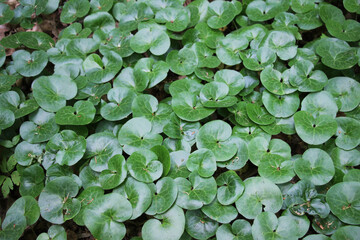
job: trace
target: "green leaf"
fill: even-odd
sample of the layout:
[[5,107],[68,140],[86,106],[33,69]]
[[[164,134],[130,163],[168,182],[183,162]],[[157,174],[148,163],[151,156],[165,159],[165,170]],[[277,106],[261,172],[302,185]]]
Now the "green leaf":
[[206,21],[210,28],[217,29],[224,27],[230,23],[237,14],[237,10],[235,6],[232,3],[224,1],[214,1],[209,4],[209,8],[208,10],[210,14],[210,18]]
[[[184,231],[185,227],[185,216],[182,209],[177,206],[173,206],[173,207],[163,214],[155,215],[155,219],[151,219],[145,222],[142,228],[142,236],[144,240],[156,240],[160,235],[162,239],[167,240],[176,240],[180,239]],[[162,222],[158,221],[162,219]]]
[[354,12],[359,13],[360,11],[360,3],[355,0],[344,0],[343,3],[346,10],[350,12]]
[[94,31],[98,29],[99,29],[105,32],[109,32],[115,28],[115,21],[112,16],[112,15],[106,12],[97,12],[90,15],[87,15],[84,20],[84,26],[85,28],[89,28]]
[[261,177],[252,177],[248,178],[244,181],[245,185],[245,190],[243,194],[236,202],[236,207],[239,212],[243,216],[248,219],[254,219],[263,211],[267,212],[276,213],[280,210],[283,203],[282,195],[280,189],[271,181]]
[[124,197],[117,193],[109,193],[95,199],[91,204],[87,206],[84,212],[84,221],[86,226],[90,231],[95,238],[107,240],[116,238],[121,239],[126,235],[126,229],[123,222],[131,218],[132,214],[132,208],[130,202]]
[[284,161],[290,160],[291,156],[291,149],[289,145],[285,142],[283,140],[277,139],[273,139],[270,141],[263,137],[259,136],[252,139],[248,144],[249,158],[252,163],[257,166],[262,162],[264,162],[268,160],[269,159],[276,158],[276,159],[280,158]]
[[315,4],[314,0],[291,0],[291,8],[294,12],[299,13],[305,13],[310,11],[314,9],[315,8]]
[[[277,184],[285,183],[291,180],[295,175],[293,168],[294,164],[292,160],[285,160],[281,157],[278,155],[270,155],[268,160],[266,161],[261,161],[259,165],[258,171],[260,176],[268,179]],[[272,140],[273,141],[277,139]]]
[[66,100],[69,100],[75,97],[77,93],[77,88],[76,84],[73,80],[66,76],[62,75],[54,75],[50,76],[42,76],[38,78],[34,81],[32,85],[34,97],[37,102],[40,106],[42,108],[47,111],[51,112],[55,112],[66,106]]
[[103,189],[112,189],[120,185],[126,178],[127,172],[127,168],[125,164],[125,158],[121,155],[114,155],[108,162],[108,169],[103,170],[100,175],[99,178],[100,183]]
[[49,239],[56,240],[66,240],[67,238],[67,234],[64,228],[64,227],[57,225],[52,225],[48,230],[48,232],[46,233],[42,233],[39,235],[38,236],[36,240],[51,240]]
[[173,50],[169,52],[166,58],[166,61],[170,67],[170,70],[176,74],[181,75],[189,75],[194,72],[194,71],[198,64],[198,59],[195,52],[192,50],[188,48],[184,48],[180,50]]
[[104,83],[112,80],[115,76],[120,70],[122,66],[122,60],[121,56],[117,53],[113,51],[107,51],[103,53],[104,57],[101,59],[99,55],[95,54],[89,55],[83,62],[83,68],[85,72],[87,78],[90,82],[97,83]]
[[65,176],[63,177],[59,177],[47,183],[44,189],[41,193],[39,199],[39,203],[41,215],[44,219],[52,223],[57,224],[61,224],[70,219],[74,217],[80,211],[81,205],[80,201],[74,198],[78,192],[79,188],[78,184],[70,177]]
[[61,165],[66,165],[71,166],[77,163],[83,156],[85,152],[86,148],[86,139],[82,136],[78,136],[74,131],[68,130],[64,130],[59,133],[55,134],[49,141],[47,144],[46,149],[52,153],[56,154],[56,162]]
[[175,151],[170,153],[171,165],[171,167],[168,176],[175,179],[175,178],[180,177],[186,178],[189,176],[190,172],[187,168],[186,165],[189,155],[189,153],[183,150],[178,150],[180,151]]
[[205,107],[214,108],[229,107],[233,105],[237,102],[237,98],[233,96],[228,96],[229,92],[229,88],[225,83],[217,82],[213,81],[215,82],[208,83],[201,89],[200,96],[199,96],[202,103]]
[[349,224],[353,224],[357,225],[360,221],[359,214],[359,210],[356,206],[359,204],[360,186],[360,182],[342,182],[336,184],[329,189],[326,195],[326,199],[329,205],[331,210],[339,219],[345,223]]
[[150,58],[142,58],[135,64],[134,69],[134,75],[136,79],[136,81],[140,81],[144,87],[145,88],[151,88],[155,86],[164,80],[167,76],[168,70],[169,72],[169,67],[167,63],[163,61],[155,61],[154,59]]
[[45,152],[45,145],[43,144],[32,144],[25,141],[23,141],[16,146],[15,151],[15,158],[18,163],[19,164],[23,166],[28,166],[32,164],[33,160],[37,159],[35,160],[41,161],[43,153],[44,150]]
[[112,133],[106,132],[99,132],[101,133],[96,133],[89,136],[86,140],[86,150],[84,158],[91,158],[89,166],[95,171],[100,172],[108,168],[108,161],[114,156],[122,153],[122,149],[116,137]]
[[360,85],[358,82],[351,78],[347,77],[336,77],[330,79],[328,84],[325,86],[325,90],[331,93],[335,100],[336,101],[341,103],[340,111],[344,112],[348,112],[355,109],[359,104],[360,102]]
[[335,170],[333,162],[330,156],[324,151],[320,149],[315,148],[311,148],[304,152],[303,156],[295,161],[294,169],[296,173],[300,179],[304,179],[309,181],[315,185],[323,185],[329,182],[333,177],[335,173]]
[[359,127],[360,123],[359,121],[352,118],[346,117],[338,117],[340,118],[336,118],[336,119],[338,126],[336,134],[337,136],[335,142],[337,146],[346,150],[350,150],[356,147],[360,144],[359,134]]
[[334,38],[325,38],[320,40],[316,47],[316,52],[321,58],[322,63],[327,66],[331,68],[340,70],[345,69],[349,69],[357,63],[358,59],[356,55],[356,50],[350,47],[348,43],[342,40]]
[[165,147],[161,145],[159,145],[152,147],[151,150],[153,152],[157,155],[159,161],[162,163],[163,167],[163,173],[162,175],[163,177],[168,175],[169,172],[171,167],[171,161],[169,152]]
[[270,93],[269,92],[265,90],[262,94],[262,100],[265,107],[268,112],[274,116],[280,118],[286,118],[292,116],[298,109],[300,105],[299,93],[295,92],[287,95],[277,95]]
[[143,53],[149,50],[152,54],[157,55],[162,55],[167,52],[170,46],[170,39],[168,35],[167,35],[165,31],[159,29],[147,27],[148,28],[143,28],[136,33],[131,39],[130,41],[130,45],[133,51],[137,53]]
[[21,195],[24,196],[31,196],[35,198],[36,197],[40,194],[44,187],[44,178],[45,180],[44,170],[38,165],[31,165],[23,170],[20,177],[20,186],[19,190]]
[[238,37],[240,36],[234,33],[231,33],[227,35],[227,36],[220,39],[219,40],[217,44],[216,50],[216,54],[220,61],[225,64],[231,66],[242,63],[240,56],[240,51],[246,49],[249,43],[248,39],[244,37]]
[[163,172],[163,165],[158,159],[157,155],[153,152],[149,150],[145,149],[141,149],[141,151],[133,152],[127,160],[127,167],[131,176],[135,178],[136,180],[147,183],[150,183],[158,179],[162,176]]
[[84,17],[89,11],[90,9],[90,5],[89,1],[85,0],[78,0],[80,1],[74,0],[70,0],[66,2],[65,2],[60,16],[60,20],[65,23],[71,23],[75,21],[76,19]]
[[77,101],[74,105],[73,107],[69,106],[66,106],[62,108],[56,113],[55,118],[57,124],[62,125],[86,125],[92,122],[95,116],[96,110],[92,102],[90,101]]
[[131,177],[128,177],[125,182],[125,183],[120,186],[121,187],[114,190],[114,191],[122,195],[128,199],[132,206],[133,212],[131,219],[130,217],[131,220],[136,219],[142,215],[149,207],[151,205],[152,199],[152,194],[147,184],[140,182],[136,180]]
[[208,239],[213,236],[215,235],[217,228],[218,230],[219,223],[216,221],[211,219],[203,213],[203,212],[199,210],[193,210],[195,211],[188,210],[190,211],[186,211],[186,223],[185,228],[187,233],[196,239]]
[[55,122],[55,114],[47,112],[40,108],[35,112],[29,115],[29,121],[23,122],[20,127],[20,134],[23,139],[30,143],[39,143],[47,141],[59,131],[59,126]]
[[214,81],[218,82],[222,82],[226,84],[229,88],[228,96],[229,95],[237,95],[240,91],[244,89],[245,85],[245,80],[242,74],[234,70],[227,69],[223,69],[216,72],[214,77]]
[[298,90],[302,92],[316,92],[322,90],[324,86],[328,83],[328,79],[326,75],[323,71],[319,70],[314,70],[314,65],[311,61],[307,60],[300,60],[295,62],[295,64],[290,68],[289,75],[289,82],[294,86],[298,87]]
[[216,178],[216,182],[219,187],[217,191],[217,198],[220,204],[225,205],[229,205],[234,203],[242,194],[244,190],[244,184],[240,177],[233,171],[228,171],[221,174]]
[[285,239],[293,240],[298,239],[293,233],[297,230],[295,221],[293,218],[286,216],[282,216],[277,218],[275,214],[271,212],[261,212],[256,218],[253,225],[252,230],[252,234],[255,239],[263,240],[268,239],[272,239],[276,240]]
[[180,177],[176,178],[175,181],[177,185],[178,189],[178,194],[176,204],[182,208],[190,210],[200,209],[203,205],[210,204],[216,196],[216,183],[214,177],[204,178],[195,173],[191,173],[188,180],[184,178]]
[[11,20],[14,16],[14,11],[11,10],[10,6],[4,3],[1,3],[0,6],[0,25],[2,25],[7,23],[11,21]]
[[357,238],[360,233],[360,227],[356,226],[345,226],[337,230],[333,235],[331,239],[336,240],[346,239],[353,240],[357,239]]
[[173,179],[168,177],[164,177],[157,181],[156,185],[153,184],[149,185],[153,195],[152,198],[152,203],[148,210],[147,209],[146,214],[151,215],[160,214],[164,213],[169,209],[170,209],[176,200],[178,193],[178,189],[176,183]]
[[145,149],[149,149],[157,145],[161,145],[163,139],[161,135],[157,134],[151,132],[152,128],[151,122],[145,118],[141,117],[133,118],[125,123],[120,130],[118,136],[120,144],[123,145],[124,150],[127,154],[131,155],[133,152],[138,151]]
[[15,122],[15,117],[14,113],[10,110],[8,109],[0,108],[0,130],[2,130],[11,127]]
[[267,66],[261,73],[260,76],[261,82],[268,91],[274,94],[279,95],[283,95],[292,93],[296,91],[296,89],[290,85],[288,75],[289,71],[284,71],[282,74],[271,66]]
[[107,95],[109,102],[101,106],[101,110],[100,112],[104,119],[111,121],[115,121],[120,120],[127,117],[132,111],[131,109],[131,105],[136,96],[135,92],[126,88],[120,87],[116,87],[118,88],[113,88],[109,91]]
[[94,200],[104,195],[104,191],[101,187],[97,186],[92,186],[84,189],[77,198],[81,203],[81,208],[79,212],[75,217],[73,220],[78,225],[83,226],[85,225],[83,217],[87,206],[93,203]]
[[30,54],[30,53],[24,50],[18,50],[12,54],[12,58],[14,62],[14,67],[17,72],[23,76],[28,77],[32,77],[37,75],[41,73],[46,66],[48,62],[48,58],[46,52],[42,51],[43,50],[37,51],[35,51]]
[[198,149],[208,149],[212,151],[216,157],[216,161],[224,161],[228,160],[236,154],[237,149],[234,140],[231,136],[232,132],[231,126],[227,123],[223,121],[219,120],[215,120],[210,122],[209,122],[204,125],[200,128],[199,132],[196,137],[196,145]]
[[163,131],[163,127],[169,122],[169,116],[172,112],[171,106],[167,105],[169,104],[161,103],[159,104],[157,99],[153,96],[148,94],[141,94],[136,97],[133,102],[131,107],[133,113],[133,117],[144,117],[150,121],[152,125],[152,133],[160,133]]
[[283,12],[288,10],[290,4],[289,1],[284,0],[276,1],[267,0],[263,1],[261,0],[257,0],[250,3],[249,3],[246,9],[246,15],[253,21],[266,21],[271,19],[275,17],[279,12]]
[[172,107],[177,116],[181,119],[184,120],[192,122],[198,121],[207,117],[213,113],[214,113],[215,109],[207,108],[202,105],[196,94],[189,92],[184,91],[173,96],[172,101]]
[[268,113],[268,111],[263,107],[262,107],[255,103],[247,103],[246,106],[246,112],[249,118],[254,122],[260,125],[269,125],[275,122],[275,117]]
[[214,154],[211,150],[207,149],[200,149],[191,153],[187,161],[186,162],[186,167],[192,172],[196,172],[202,177],[211,177],[214,173],[216,170],[216,159]]
[[238,213],[235,207],[231,205],[227,205],[227,206],[220,204],[216,198],[212,203],[201,208],[201,211],[211,219],[212,219],[220,223],[226,224],[232,221],[237,217]]
[[336,115],[338,111],[338,108],[335,99],[326,91],[320,91],[322,92],[311,93],[306,96],[302,101],[301,106],[302,104],[301,110],[310,113],[312,113],[313,117],[317,118],[319,116],[323,115],[327,115],[331,116],[335,118]]
[[21,43],[22,44],[29,48],[37,50],[43,50],[45,51],[54,46],[55,44],[54,40],[47,34],[43,32],[34,31],[31,31],[27,32],[20,32],[16,34],[18,39]]
[[303,141],[309,144],[316,145],[321,144],[325,142],[331,138],[336,132],[337,124],[335,120],[332,116],[326,115],[319,115],[316,119],[309,113],[305,111],[300,111],[294,114],[294,119],[296,132]]
[[[278,31],[274,30],[276,31],[270,31],[264,39],[260,45],[260,47],[263,47],[272,49],[281,60],[288,60],[294,58],[297,52],[297,46],[295,45],[296,41],[295,37],[291,32],[287,31]],[[285,0],[281,0],[282,4],[286,5]]]
[[169,8],[164,8],[156,12],[155,21],[159,23],[164,23],[167,29],[171,31],[178,32],[185,30],[190,22],[190,15],[188,9],[189,8],[179,8],[167,7]]

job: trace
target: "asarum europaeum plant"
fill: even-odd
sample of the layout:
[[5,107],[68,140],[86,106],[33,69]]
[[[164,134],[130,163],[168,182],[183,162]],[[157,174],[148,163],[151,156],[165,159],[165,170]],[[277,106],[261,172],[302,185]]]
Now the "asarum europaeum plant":
[[[26,239],[55,240],[77,239],[69,234],[69,229],[87,233],[91,239],[174,240],[182,239],[257,240],[327,240],[360,239],[360,151],[360,66],[360,0],[245,0],[241,1],[175,0],[19,0],[15,6],[0,2],[0,24],[16,29],[0,40],[0,132],[1,169],[0,183],[3,197],[1,207],[2,220],[0,240]],[[59,34],[37,27],[51,18],[60,30]]]

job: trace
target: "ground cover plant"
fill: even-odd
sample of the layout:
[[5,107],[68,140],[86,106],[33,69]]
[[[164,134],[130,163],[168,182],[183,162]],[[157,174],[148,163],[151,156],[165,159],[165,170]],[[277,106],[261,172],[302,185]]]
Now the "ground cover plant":
[[30,239],[45,240],[86,239],[179,240],[197,239],[244,240],[257,239],[356,240],[360,234],[360,155],[358,146],[360,142],[360,25],[359,20],[360,4],[359,0],[245,0],[241,1],[175,0],[13,0],[0,2],[0,136],[1,240]]

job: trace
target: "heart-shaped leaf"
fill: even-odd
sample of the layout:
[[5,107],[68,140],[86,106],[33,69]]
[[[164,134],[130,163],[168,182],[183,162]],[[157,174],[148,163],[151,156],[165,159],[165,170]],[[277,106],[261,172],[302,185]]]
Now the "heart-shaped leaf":
[[336,103],[334,99],[331,94],[330,94],[326,91],[320,91],[322,92],[311,93],[306,96],[302,101],[301,106],[301,110],[304,111],[311,113],[315,117],[317,117],[321,115],[328,115],[334,117],[335,117],[338,111],[338,108]]
[[264,107],[262,107],[255,103],[247,103],[246,106],[246,112],[249,118],[254,122],[260,125],[269,125],[275,122],[275,117],[270,114],[269,113]]
[[156,185],[152,184],[149,186],[151,190],[153,195],[152,198],[152,203],[148,210],[145,213],[149,215],[162,214],[169,210],[176,200],[178,193],[178,189],[176,183],[173,178],[165,177],[157,181]]
[[288,1],[284,0],[278,1],[264,0],[257,0],[250,3],[249,4],[246,9],[246,14],[251,20],[256,21],[265,21],[271,19],[275,17],[277,13],[287,11],[289,7],[290,3]]
[[278,212],[281,208],[283,201],[281,192],[279,188],[271,181],[261,177],[251,177],[253,178],[248,178],[244,181],[245,185],[245,190],[243,194],[236,202],[236,207],[239,212],[243,216],[248,219],[255,219],[262,211],[274,213]]
[[189,182],[187,179],[180,177],[175,179],[178,189],[178,194],[176,204],[182,208],[190,210],[200,209],[203,205],[210,204],[216,196],[216,183],[213,177],[208,178],[204,178],[200,176],[196,173],[192,173],[189,177]]
[[309,181],[315,185],[323,185],[329,182],[333,177],[335,173],[335,170],[333,162],[329,155],[324,151],[320,149],[315,148],[311,148],[304,152],[303,156],[295,161],[294,169],[296,173],[300,179],[304,179]]
[[331,93],[333,97],[334,97],[336,101],[341,103],[340,111],[345,112],[346,112],[350,111],[354,109],[359,105],[360,101],[360,85],[358,82],[351,78],[347,77],[336,77],[331,79],[330,79],[328,84],[326,85],[325,90]]
[[342,40],[335,38],[325,38],[320,40],[316,48],[316,52],[321,58],[322,63],[327,66],[334,69],[348,69],[355,65],[357,62],[356,50],[350,47],[348,43]]
[[161,133],[163,130],[163,128],[169,121],[168,115],[172,112],[171,106],[167,105],[169,104],[161,103],[159,104],[157,99],[153,95],[143,94],[137,96],[132,103],[132,107],[133,117],[144,117],[150,121],[152,125],[152,133]]
[[28,77],[32,77],[37,75],[43,71],[43,70],[46,66],[48,62],[48,58],[46,52],[42,51],[43,50],[37,51],[35,51],[30,54],[30,53],[24,50],[18,50],[12,54],[12,58],[14,62],[14,67],[17,72],[23,76]]
[[216,178],[216,182],[219,187],[217,191],[217,198],[220,204],[225,205],[229,205],[235,202],[242,194],[244,190],[244,184],[239,176],[233,171],[228,171],[221,174]]
[[155,61],[154,59],[150,58],[142,58],[135,64],[134,69],[134,75],[136,79],[136,81],[142,82],[145,87],[151,88],[158,84],[166,78],[169,70],[169,67],[167,63],[163,61]]
[[[218,29],[224,27],[230,23],[237,14],[237,10],[235,6],[235,5],[230,2],[222,1],[218,1],[220,2],[214,1],[216,2],[212,2],[209,4],[209,8],[208,10],[210,14],[211,15],[207,21],[207,23],[210,27],[214,29]],[[240,3],[240,7],[241,9],[241,5]]]
[[285,71],[282,73],[275,69],[270,66],[268,66],[261,72],[260,77],[262,83],[267,90],[272,93],[278,95],[283,95],[292,93],[296,91],[296,89],[290,85],[288,75],[289,71]]
[[357,207],[359,201],[360,187],[360,182],[342,182],[338,183],[330,188],[326,195],[326,199],[329,205],[332,212],[342,221],[348,224],[359,224],[360,220],[359,216],[359,210]]
[[107,120],[112,121],[117,121],[127,117],[132,111],[131,109],[131,105],[136,96],[136,93],[129,89],[122,87],[111,88],[107,95],[109,102],[101,106],[101,108],[100,112],[102,117]]
[[294,234],[294,232],[297,232],[296,224],[294,219],[290,217],[286,216],[282,216],[278,219],[275,214],[271,212],[262,212],[255,218],[254,223],[252,229],[252,234],[255,239],[264,240],[269,238],[278,240],[282,239],[286,239],[293,240],[298,239]]
[[56,123],[60,125],[86,125],[92,122],[95,116],[96,109],[95,108],[92,102],[88,101],[77,101],[74,105],[73,107],[69,106],[66,106],[60,109],[55,115]]
[[[144,226],[142,228],[142,236],[144,240],[156,240],[160,235],[163,240],[171,240],[180,239],[184,231],[185,227],[185,216],[183,210],[179,207],[175,205],[170,209],[166,212],[162,214],[156,215],[154,217],[158,219],[151,219],[145,222]],[[162,222],[158,221],[162,219]]]
[[132,208],[130,202],[124,197],[117,193],[109,193],[97,198],[89,205],[85,209],[83,218],[86,226],[90,231],[94,237],[101,239],[108,239],[117,238],[122,239],[126,233],[126,229],[123,222],[131,218],[132,214]]
[[181,119],[192,122],[198,121],[207,117],[213,113],[214,113],[215,109],[207,108],[202,105],[196,94],[190,92],[186,92],[184,91],[173,96],[172,101],[172,107],[177,116]]
[[265,90],[262,94],[262,100],[264,105],[268,112],[272,114],[273,116],[282,118],[286,118],[291,116],[296,112],[300,105],[300,101],[298,93],[296,92],[286,95],[277,95],[270,93],[269,92]]
[[166,32],[160,29],[159,29],[147,27],[148,28],[143,28],[137,32],[134,36],[130,41],[130,45],[133,51],[137,53],[143,53],[150,49],[151,54],[157,55],[161,55],[167,52],[170,46],[170,39]]
[[90,5],[89,1],[85,0],[78,0],[80,1],[74,0],[70,0],[64,3],[63,9],[60,16],[60,20],[65,23],[71,23],[77,19],[77,18],[81,18],[85,16],[89,11],[90,9]]
[[96,133],[89,136],[86,140],[86,150],[84,158],[91,158],[89,166],[95,171],[100,172],[108,168],[108,162],[113,156],[122,154],[122,149],[116,137],[112,133],[106,132],[99,132],[101,133]]
[[337,131],[336,133],[337,137],[335,141],[335,142],[337,146],[346,150],[350,150],[356,147],[360,144],[359,134],[359,127],[360,123],[359,121],[352,118],[346,117],[340,117],[335,119],[338,125]]
[[52,223],[57,224],[61,224],[67,220],[72,219],[80,211],[81,205],[80,201],[75,198],[79,190],[79,185],[70,177],[65,176],[63,177],[59,177],[47,183],[44,189],[41,193],[39,199],[39,203],[41,215],[44,219]]
[[237,217],[238,213],[236,209],[233,205],[224,205],[220,204],[216,198],[215,199],[212,203],[201,208],[201,211],[211,219],[224,224],[228,223],[232,221]]
[[127,166],[129,170],[130,175],[136,179],[136,180],[147,183],[150,183],[160,178],[163,172],[163,166],[159,160],[158,162],[158,158],[156,154],[149,150],[143,149],[140,151],[138,151],[131,154],[127,161]]
[[190,210],[186,211],[186,223],[185,227],[186,231],[188,234],[196,239],[208,239],[213,236],[215,235],[217,228],[218,230],[219,223],[216,221],[211,219],[202,212],[203,211],[198,210],[194,210],[194,211]]
[[147,184],[140,182],[136,180],[131,177],[128,177],[125,182],[125,183],[120,186],[121,187],[114,190],[114,191],[122,195],[128,199],[132,206],[133,212],[132,217],[129,219],[135,219],[142,215],[149,207],[151,205],[152,199],[152,194]]
[[55,114],[47,112],[40,108],[35,112],[31,113],[29,117],[29,121],[22,123],[20,130],[20,134],[23,139],[31,143],[39,143],[44,142],[48,140],[59,131],[59,126],[55,122]]
[[216,161],[224,161],[228,160],[235,155],[237,150],[235,145],[234,140],[231,136],[232,132],[230,125],[223,121],[219,120],[215,120],[210,122],[209,122],[202,126],[199,131],[198,135],[196,137],[196,145],[198,149],[208,149],[212,151],[216,157]]
[[179,75],[189,75],[194,72],[194,71],[198,64],[198,60],[195,52],[191,49],[187,48],[184,48],[179,51],[177,50],[173,50],[169,52],[166,58],[166,61],[170,67],[170,70],[175,73]]
[[145,118],[141,117],[133,118],[125,123],[120,130],[118,136],[120,144],[123,145],[124,150],[127,154],[131,154],[136,151],[139,151],[144,149],[149,149],[157,145],[161,145],[163,139],[162,139],[161,135],[157,134],[151,132],[152,128],[151,122]]
[[127,173],[127,169],[125,159],[122,155],[114,155],[108,162],[108,169],[103,170],[100,175],[99,178],[100,183],[103,189],[112,189],[118,186],[126,179]]
[[55,134],[49,141],[47,144],[46,149],[52,153],[56,154],[56,162],[61,165],[66,165],[71,166],[77,163],[83,156],[85,152],[86,148],[86,141],[84,137],[77,135],[74,131],[68,130],[64,130],[59,133]]
[[34,97],[38,104],[45,110],[51,112],[55,112],[57,111],[66,105],[66,100],[69,100],[75,97],[77,93],[77,88],[76,83],[66,76],[60,75],[53,75],[51,76],[43,76],[35,80],[32,85]]
[[117,53],[113,51],[105,51],[102,60],[99,55],[95,54],[89,55],[83,62],[83,68],[87,77],[90,82],[99,83],[104,83],[109,81],[114,78],[114,77],[120,70],[122,66],[122,60],[121,56]]
[[245,220],[241,219],[240,219],[233,221],[232,225],[228,224],[224,224],[219,227],[216,232],[216,238],[219,239],[229,240],[236,239],[244,240],[248,239],[252,239],[252,236],[251,227],[250,223]]
[[321,115],[315,119],[311,114],[305,111],[300,111],[294,114],[294,119],[296,132],[303,141],[309,144],[317,145],[325,142],[331,138],[336,132],[337,124],[335,120],[332,116],[326,115]]

